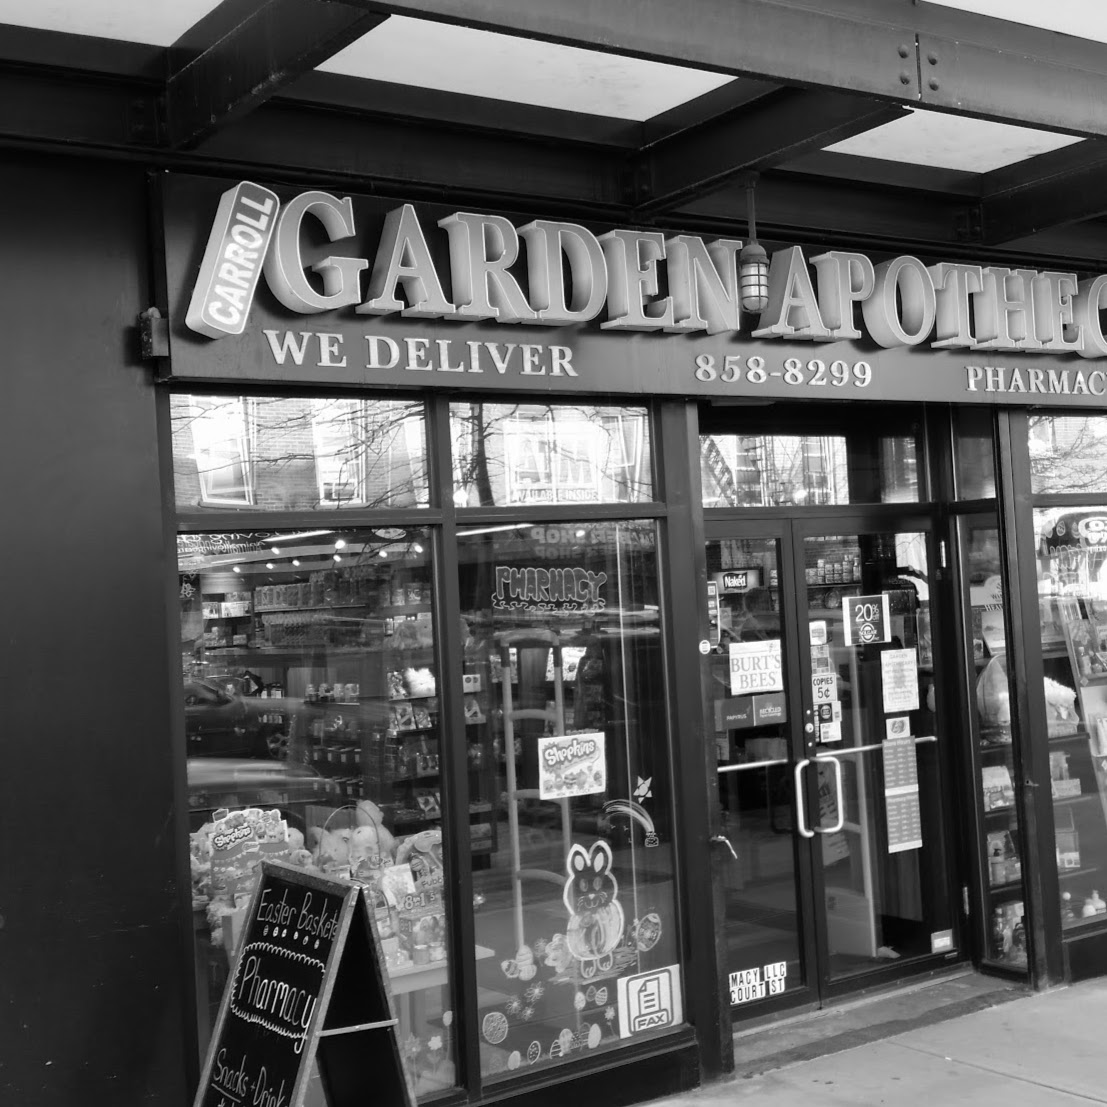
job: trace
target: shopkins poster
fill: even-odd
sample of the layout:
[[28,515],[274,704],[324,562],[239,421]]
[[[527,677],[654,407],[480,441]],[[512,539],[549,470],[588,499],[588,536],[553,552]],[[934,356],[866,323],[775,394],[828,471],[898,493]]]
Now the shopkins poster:
[[602,793],[606,791],[605,733],[601,731],[538,738],[539,784],[540,799],[555,800]]

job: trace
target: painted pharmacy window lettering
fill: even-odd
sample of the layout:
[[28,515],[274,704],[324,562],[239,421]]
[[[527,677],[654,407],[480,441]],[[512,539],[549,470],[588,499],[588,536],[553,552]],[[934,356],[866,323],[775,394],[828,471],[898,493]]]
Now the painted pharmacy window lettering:
[[351,507],[417,507],[429,504],[423,407],[418,401],[287,397],[200,396],[177,394],[170,397],[176,502],[180,513],[202,512],[210,507],[297,511]]
[[656,528],[650,521],[464,527],[459,533],[459,580],[463,618],[467,756],[472,794],[495,797],[475,818],[490,825],[483,848],[472,847],[481,1070],[489,1079],[573,1062],[680,1024],[684,1015],[676,924],[671,800],[663,691],[664,649],[658,606]]

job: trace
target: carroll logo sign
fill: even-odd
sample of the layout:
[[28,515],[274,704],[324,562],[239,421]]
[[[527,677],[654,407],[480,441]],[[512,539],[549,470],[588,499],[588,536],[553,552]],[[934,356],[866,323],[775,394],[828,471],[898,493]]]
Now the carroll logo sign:
[[[307,268],[302,256],[302,228],[309,218],[331,243],[357,235],[353,201],[318,191],[304,192],[282,205],[273,191],[245,181],[222,195],[185,320],[190,329],[214,339],[243,333],[261,274],[273,295],[288,311],[308,315],[348,308],[357,314],[560,327],[599,319],[603,330],[734,333],[744,326],[738,291],[738,257],[744,242],[619,228],[597,235],[575,223],[535,220],[518,228],[504,216],[457,212],[437,221],[434,233],[445,236],[449,260],[446,274],[437,268],[427,231],[409,203],[389,211],[372,257],[329,255]],[[830,342],[858,339],[857,308],[871,341],[885,348],[920,346],[978,351],[1075,353],[1090,359],[1107,355],[1100,314],[1107,298],[1107,274],[1078,282],[1076,274],[943,262],[929,266],[909,255],[875,264],[862,253],[831,250],[809,259],[795,246],[776,251],[771,258],[768,307],[746,325],[753,338]],[[1103,381],[982,365],[969,367],[968,389],[992,392],[1102,392]],[[522,346],[525,373],[575,376],[565,347]],[[372,335],[371,367],[391,368],[403,353],[393,339]],[[415,367],[430,369],[429,339],[413,338]],[[497,370],[504,372],[507,354],[485,342]],[[271,334],[270,343],[283,342],[281,365],[294,336]],[[472,360],[485,351],[474,341],[468,371],[482,371]],[[440,340],[444,372],[451,350]],[[448,371],[467,371],[460,361]]]

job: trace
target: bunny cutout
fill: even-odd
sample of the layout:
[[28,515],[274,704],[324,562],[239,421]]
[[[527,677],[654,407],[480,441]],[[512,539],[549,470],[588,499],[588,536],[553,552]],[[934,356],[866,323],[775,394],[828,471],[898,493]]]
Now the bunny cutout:
[[566,938],[570,952],[580,962],[582,978],[589,979],[599,971],[608,971],[614,963],[613,953],[622,938],[625,925],[623,910],[618,901],[618,885],[612,870],[613,859],[610,845],[599,839],[586,851],[580,844],[573,844],[567,857],[566,868],[569,878],[564,887],[563,898],[570,915]]

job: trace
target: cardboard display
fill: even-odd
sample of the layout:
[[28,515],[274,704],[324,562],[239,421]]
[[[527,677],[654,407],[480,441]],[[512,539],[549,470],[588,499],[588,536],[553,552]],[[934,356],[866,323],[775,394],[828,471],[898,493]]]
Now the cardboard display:
[[396,1019],[372,919],[361,886],[319,877],[279,862],[262,862],[259,882],[250,901],[243,935],[224,995],[193,1107],[237,1107],[260,1104],[301,1107],[316,1062],[326,1102],[333,1107],[364,1101],[371,1084],[375,1101],[399,1107],[414,1107],[415,1096],[402,1064]]

